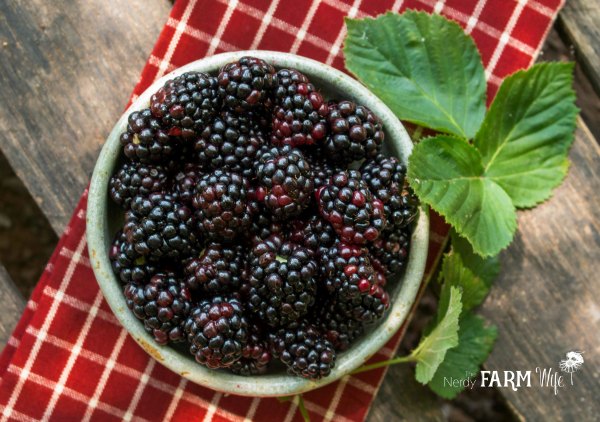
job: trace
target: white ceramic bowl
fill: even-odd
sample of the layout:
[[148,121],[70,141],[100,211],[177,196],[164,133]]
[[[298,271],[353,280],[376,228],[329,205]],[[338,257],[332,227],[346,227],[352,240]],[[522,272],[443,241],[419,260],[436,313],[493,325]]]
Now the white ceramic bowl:
[[225,371],[210,370],[196,363],[191,355],[169,346],[158,345],[126,306],[121,285],[112,272],[108,254],[111,242],[122,220],[122,211],[109,199],[108,186],[110,177],[120,159],[121,149],[118,136],[126,129],[128,115],[133,111],[148,107],[150,97],[168,80],[187,71],[198,71],[215,74],[225,64],[245,56],[254,56],[266,60],[277,68],[295,68],[308,76],[327,98],[350,99],[366,106],[382,119],[385,131],[385,153],[397,156],[405,163],[412,150],[412,143],[404,127],[385,104],[360,83],[345,74],[319,62],[296,55],[267,51],[242,51],[231,53],[224,53],[193,62],[172,72],[158,80],[136,99],[119,120],[108,137],[95,166],[88,197],[87,224],[87,238],[91,264],[102,292],[115,315],[139,345],[159,362],[184,377],[198,384],[227,393],[250,396],[286,396],[302,393],[331,383],[362,365],[387,342],[405,321],[414,302],[423,276],[428,248],[429,223],[427,210],[422,208],[413,233],[407,268],[401,279],[387,282],[394,287],[390,294],[392,306],[382,320],[354,343],[350,349],[338,355],[336,364],[330,376],[317,381],[312,381],[289,375],[283,372],[251,377],[238,376]]

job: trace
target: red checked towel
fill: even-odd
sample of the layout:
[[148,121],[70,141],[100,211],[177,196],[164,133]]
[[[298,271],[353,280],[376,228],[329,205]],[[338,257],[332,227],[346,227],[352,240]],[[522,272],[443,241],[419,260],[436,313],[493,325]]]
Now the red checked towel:
[[[150,358],[121,327],[104,300],[90,268],[85,238],[86,195],[84,193],[17,327],[0,358],[0,420],[150,420],[270,420],[301,421],[296,402],[228,396],[188,382]],[[224,51],[252,49],[265,49],[292,52],[343,68],[342,44],[345,34],[343,16],[359,17],[410,8],[438,12],[459,22],[474,38],[481,53],[489,82],[488,97],[493,97],[503,77],[520,68],[527,68],[535,58],[563,0],[438,0],[390,0],[370,1],[312,0],[177,0],[133,94],[138,95],[157,78],[193,60]],[[385,373],[383,369],[344,378],[321,389],[304,395],[305,404],[313,420],[360,421],[364,419]],[[447,234],[447,226],[433,216],[428,268],[430,273]],[[372,360],[384,360],[394,354],[403,333],[398,333]]]

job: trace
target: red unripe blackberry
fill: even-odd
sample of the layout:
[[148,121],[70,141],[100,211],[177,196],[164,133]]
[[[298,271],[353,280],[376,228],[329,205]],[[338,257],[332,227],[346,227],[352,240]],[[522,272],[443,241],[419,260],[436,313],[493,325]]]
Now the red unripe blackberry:
[[218,94],[216,78],[212,77],[200,72],[191,71],[183,74],[169,81],[152,96],[150,102],[150,108],[153,116],[161,120],[163,124],[172,128],[171,133],[180,136],[185,139],[193,138],[202,131],[204,126],[209,123],[220,109],[221,105],[221,100]]
[[199,182],[200,178],[204,176],[205,172],[201,167],[196,164],[190,163],[186,163],[183,169],[176,173],[174,177],[172,194],[181,203],[187,206],[191,207],[193,198],[196,192],[196,186]]
[[161,165],[152,165],[140,163],[126,163],[111,177],[109,185],[111,198],[125,209],[129,208],[132,199],[136,196],[147,196],[151,193],[165,191],[168,186],[168,176],[166,171]]
[[272,134],[271,142],[276,146],[289,145],[293,146],[312,145],[326,138],[327,132],[326,117],[328,113],[328,107],[322,96],[314,87],[303,74],[295,70],[283,69],[277,72],[278,85],[273,94],[275,106],[273,111]]
[[241,245],[225,245],[217,243],[211,243],[204,248],[199,257],[188,260],[184,269],[186,277],[185,280],[188,286],[192,289],[199,289],[206,294],[214,296],[214,295],[233,292],[238,290],[246,271],[246,253]]
[[400,273],[404,268],[407,262],[410,243],[410,230],[407,228],[391,232],[385,231],[381,237],[368,246],[373,261],[373,265],[382,271],[387,276]]
[[377,281],[376,272],[369,257],[367,249],[358,246],[340,242],[331,247],[319,257],[319,262],[323,281],[328,292],[334,296],[336,301],[341,302],[349,302],[354,299],[368,294]]
[[258,106],[268,98],[271,90],[276,86],[275,69],[269,64],[261,59],[246,56],[241,58],[237,62],[229,63],[222,68],[218,76],[218,88],[219,94],[223,100],[223,105],[231,110],[240,113]]
[[350,101],[342,101],[337,104],[333,103],[329,104],[328,125],[329,134],[323,148],[330,158],[337,162],[349,162],[374,157],[380,152],[384,134],[381,122],[378,117],[367,108]]
[[151,276],[157,272],[157,264],[148,258],[136,252],[133,246],[127,242],[125,234],[120,230],[116,236],[109,252],[109,256],[113,271],[122,283],[130,283],[143,284],[147,283]]
[[127,305],[133,312],[135,316],[144,322],[145,329],[154,336],[155,340],[160,344],[166,344],[170,342],[180,342],[185,339],[183,325],[191,310],[191,295],[183,283],[175,277],[174,273],[160,273],[153,276],[147,285],[139,285],[135,283],[130,283],[125,286],[124,292]]
[[312,197],[313,189],[312,173],[308,162],[300,150],[287,146],[282,148],[271,147],[263,149],[259,154],[256,170],[257,186],[254,192],[256,199],[263,204],[274,216],[276,220],[285,220],[298,215],[309,206]]
[[155,258],[185,258],[195,253],[198,243],[194,228],[195,223],[192,212],[189,208],[178,203],[171,195],[160,193],[154,193],[145,198],[139,196],[133,199],[130,210],[125,214],[125,225],[123,230],[127,238],[128,243],[132,245],[138,254]]
[[250,206],[248,200],[248,192],[249,184],[246,178],[236,173],[216,169],[214,173],[203,176],[199,181],[196,187],[196,193],[193,199],[192,203],[195,210],[199,229],[207,238],[217,241],[231,241],[240,233],[245,232],[250,227],[252,219]]
[[287,328],[283,328],[271,335],[271,349],[274,356],[279,358],[287,367],[288,373],[310,379],[315,380],[328,376],[335,366],[336,354],[334,347],[320,331],[315,326],[305,322],[291,324]]
[[361,178],[361,173],[353,169],[335,174],[332,178],[331,183],[320,188],[316,194],[320,213],[334,228],[342,241],[361,245],[376,240],[386,226],[386,222],[382,202],[371,194],[366,183]]
[[218,296],[211,299],[203,300],[193,309],[185,324],[185,330],[190,346],[190,352],[199,363],[213,369],[230,367],[242,357],[243,351],[248,342],[248,321],[244,315],[241,302],[233,297],[224,297]]
[[243,174],[246,177],[251,177],[253,173],[253,168],[258,151],[266,142],[259,122],[255,121],[255,116],[250,112],[241,115],[228,110],[222,112],[209,124],[204,127],[195,143],[195,149],[199,162],[203,167],[213,169],[226,169]]
[[131,160],[143,163],[159,163],[168,161],[169,158],[175,155],[179,141],[177,137],[171,135],[171,130],[165,126],[157,119],[153,117],[150,109],[145,109],[140,111],[135,111],[130,114],[128,118],[128,123],[126,131],[121,134],[120,140],[125,156]]
[[408,185],[406,179],[406,167],[396,157],[387,157],[382,154],[380,154],[373,159],[365,161],[360,169],[363,180],[367,183],[374,196],[381,200],[383,204],[389,230],[400,230],[410,224],[416,217],[418,213],[418,200]]
[[306,315],[314,302],[317,287],[315,277],[317,270],[317,265],[308,250],[298,245],[288,242],[277,236],[273,236],[263,242],[256,244],[249,253],[249,279],[247,284],[243,286],[242,291],[247,309],[254,314],[262,321],[273,327],[282,326],[299,319]]

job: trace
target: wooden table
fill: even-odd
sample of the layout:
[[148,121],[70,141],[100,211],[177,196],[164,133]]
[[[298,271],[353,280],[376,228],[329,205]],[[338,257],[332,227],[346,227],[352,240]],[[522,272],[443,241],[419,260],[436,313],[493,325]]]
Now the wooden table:
[[[122,110],[171,7],[167,0],[83,0],[46,2],[42,0],[8,0],[0,4],[0,148],[31,193],[57,233],[61,233],[79,196],[87,184],[100,147]],[[517,416],[534,420],[546,420],[560,417],[566,420],[591,420],[600,418],[600,285],[598,281],[600,270],[600,147],[580,118],[571,157],[572,164],[569,176],[551,200],[534,210],[519,213],[519,231],[512,246],[502,254],[503,270],[483,308],[484,315],[500,327],[497,345],[484,367],[501,371],[553,366],[571,349],[585,350],[586,363],[574,386],[556,396],[547,389],[535,388],[515,392],[507,388],[500,390]],[[443,402],[414,381],[410,368],[399,366],[390,369],[369,416],[371,421],[396,420],[443,420]],[[557,23],[563,36],[576,47],[577,58],[600,94],[600,6],[596,0],[569,0]],[[0,264],[0,302],[6,311],[0,318],[0,342],[4,345],[25,303]]]

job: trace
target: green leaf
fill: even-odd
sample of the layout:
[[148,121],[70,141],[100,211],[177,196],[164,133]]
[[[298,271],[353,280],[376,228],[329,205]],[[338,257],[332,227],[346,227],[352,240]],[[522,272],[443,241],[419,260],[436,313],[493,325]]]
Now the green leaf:
[[475,145],[480,151],[485,174],[503,188],[517,207],[530,207],[550,197],[552,189],[558,186],[564,178],[568,169],[567,153],[572,142],[578,110],[575,104],[575,94],[572,88],[573,72],[573,63],[544,63],[535,65],[531,69],[513,74],[503,82],[475,139]]
[[485,326],[485,320],[469,311],[460,318],[460,326],[458,336],[458,346],[448,350],[443,361],[428,384],[433,391],[444,398],[451,399],[464,389],[463,385],[452,384],[452,380],[462,380],[476,377],[480,365],[484,362],[491,351],[497,336],[497,328],[493,326]]
[[475,274],[463,264],[462,259],[456,252],[450,252],[444,256],[440,277],[449,285],[462,288],[462,296],[463,310],[469,310],[479,305],[485,299],[491,286]]
[[371,19],[346,19],[348,34],[345,41],[344,50],[347,68],[391,108],[398,118],[416,123],[420,125],[466,138],[472,138],[480,127],[485,113],[486,82],[481,57],[471,37],[465,34],[458,24],[441,16],[409,11],[401,15],[390,13]]
[[463,265],[469,269],[474,274],[481,278],[485,285],[490,286],[494,280],[498,275],[500,271],[500,261],[498,256],[483,258],[474,252],[472,247],[468,240],[458,235],[455,230],[451,230],[451,237],[452,251],[460,255]]
[[422,201],[430,205],[438,212],[462,235],[467,238],[477,253],[483,256],[495,255],[510,243],[517,227],[515,209],[510,198],[499,185],[485,176],[481,156],[474,146],[445,134],[423,140],[415,146],[409,161],[408,176],[411,186]]
[[461,311],[461,293],[459,289],[455,287],[450,287],[443,292],[442,296],[446,295],[447,299],[445,302],[448,306],[442,306],[442,298],[440,301],[440,305],[438,309],[438,323],[427,336],[423,337],[415,350],[411,353],[411,357],[417,360],[416,371],[416,380],[424,384],[428,383],[433,377],[440,364],[441,364],[448,349],[455,347],[458,343],[458,330],[459,326],[458,322]]

